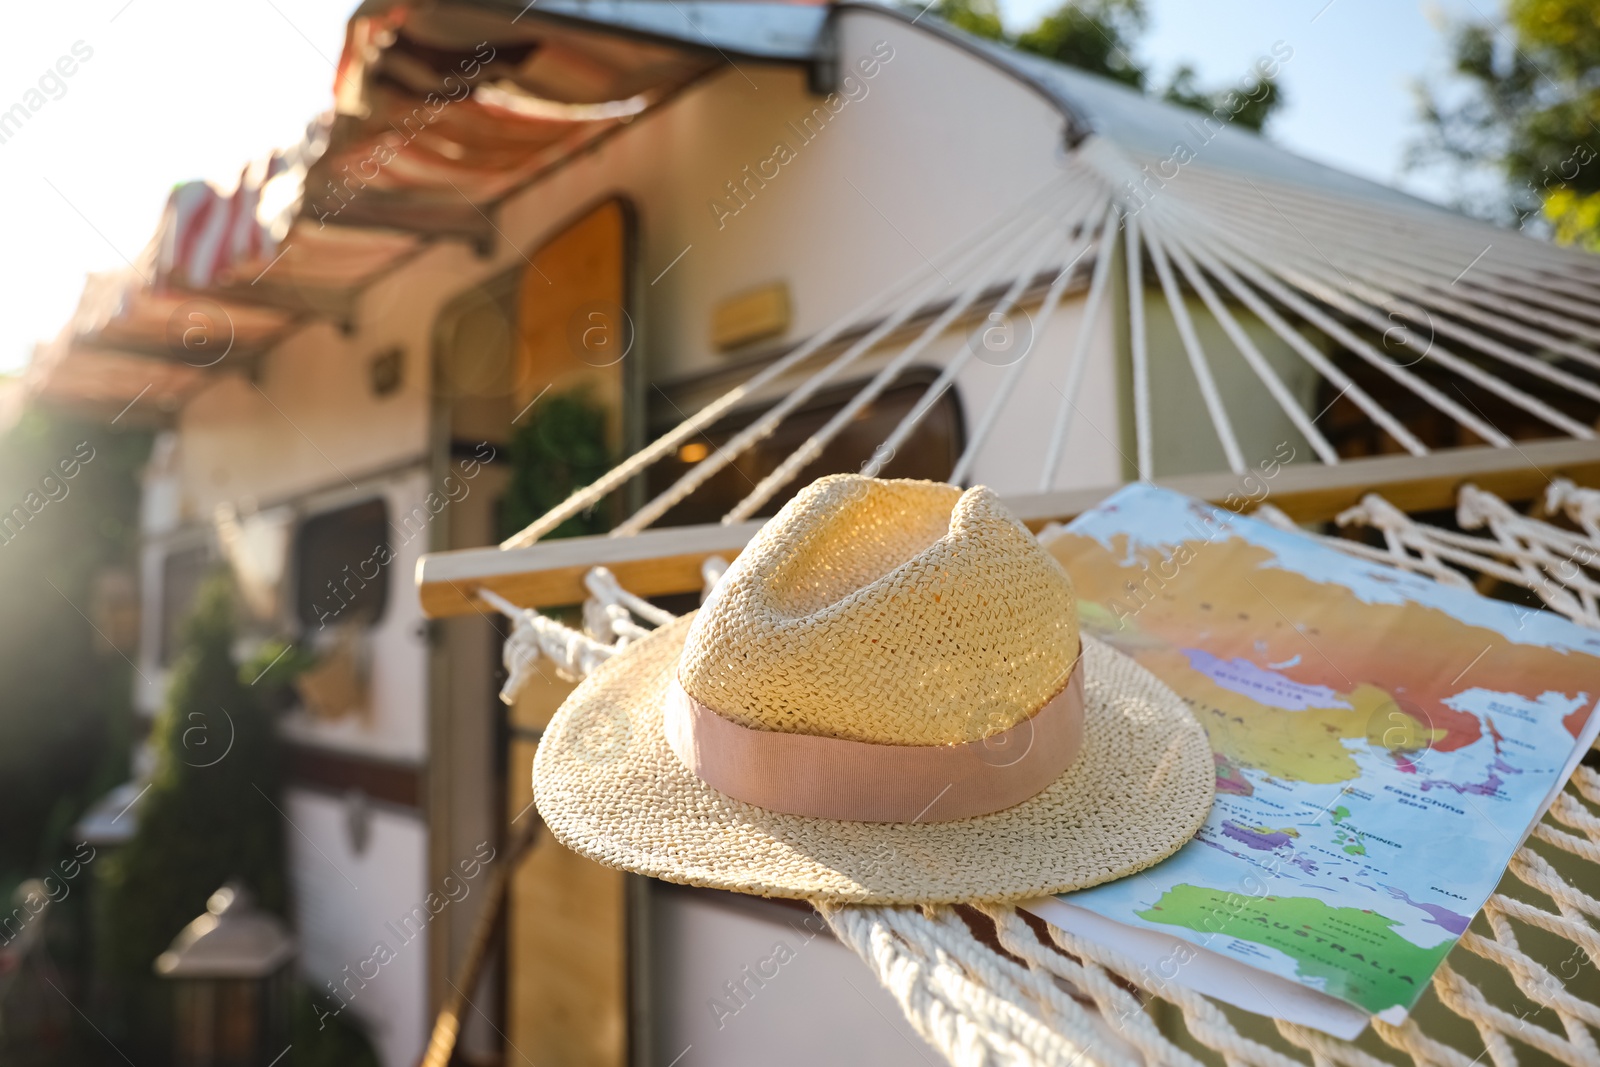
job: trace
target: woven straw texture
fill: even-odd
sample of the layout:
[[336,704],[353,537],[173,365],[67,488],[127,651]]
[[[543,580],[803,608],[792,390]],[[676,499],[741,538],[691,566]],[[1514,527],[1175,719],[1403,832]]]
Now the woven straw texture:
[[1171,854],[1198,829],[1211,807],[1214,771],[1207,739],[1180,699],[1145,669],[1093,639],[1085,639],[1086,735],[1084,751],[1070,770],[1036,797],[996,814],[937,824],[877,824],[803,818],[770,812],[719,794],[690,773],[668,747],[662,726],[663,703],[693,617],[666,624],[598,667],[573,693],[546,730],[533,765],[537,809],[560,841],[597,862],[674,882],[766,895],[839,903],[917,904],[956,901],[1020,899],[1092,885],[1146,868]]
[[884,744],[937,745],[977,740],[1024,721],[1062,688],[1078,654],[1078,624],[1073,588],[1064,570],[983,486],[965,492],[941,483],[838,475],[820,478],[784,507],[731,566],[694,622],[679,670],[680,683],[689,695],[743,726]]

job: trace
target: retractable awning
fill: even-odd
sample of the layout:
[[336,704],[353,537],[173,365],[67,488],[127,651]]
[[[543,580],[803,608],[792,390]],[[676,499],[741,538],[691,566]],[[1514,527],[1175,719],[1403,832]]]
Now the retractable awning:
[[58,339],[41,348],[28,377],[31,394],[110,417],[138,396],[137,420],[175,407],[204,383],[204,371],[240,369],[313,317],[349,323],[358,292],[438,238],[465,239],[486,250],[502,238],[492,217],[500,201],[734,58],[744,61],[814,65],[826,52],[824,7],[692,0],[544,0],[536,6],[499,0],[447,4],[423,0],[371,0],[353,16],[335,78],[333,110],[310,125],[302,142],[246,166],[233,187],[190,181],[173,191],[157,234],[132,268],[93,279],[72,322]]

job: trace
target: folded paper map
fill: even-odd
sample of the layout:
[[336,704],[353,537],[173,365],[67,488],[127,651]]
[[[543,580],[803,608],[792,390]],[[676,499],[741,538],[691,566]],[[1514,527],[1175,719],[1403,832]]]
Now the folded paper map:
[[1400,1021],[1493,890],[1513,853],[1600,729],[1600,635],[1551,614],[1500,602],[1339,552],[1326,545],[1152,486],[1134,484],[1078,519],[1046,546],[1069,570],[1081,601],[1083,626],[1149,668],[1187,699],[1212,740],[1217,772],[1215,807],[1197,838],[1155,869],[1028,908],[1142,961],[1148,980],[1189,985],[1226,1001],[1352,1037],[1373,1014]]

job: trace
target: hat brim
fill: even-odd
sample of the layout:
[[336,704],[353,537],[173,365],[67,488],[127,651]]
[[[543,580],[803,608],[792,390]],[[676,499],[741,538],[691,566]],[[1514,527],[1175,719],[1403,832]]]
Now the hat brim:
[[533,769],[535,801],[544,821],[563,844],[602,864],[677,883],[762,895],[854,904],[914,904],[1025,899],[1083,888],[1135,873],[1165,859],[1191,838],[1208,816],[1216,787],[1213,756],[1205,734],[1180,696],[1131,659],[1084,635],[1085,742],[1074,764],[1046,789],[1020,804],[991,814],[941,823],[872,823],[810,818],[768,811],[718,792],[692,774],[668,746],[663,726],[664,705],[692,615],[662,627],[602,665],[568,697],[541,738]]

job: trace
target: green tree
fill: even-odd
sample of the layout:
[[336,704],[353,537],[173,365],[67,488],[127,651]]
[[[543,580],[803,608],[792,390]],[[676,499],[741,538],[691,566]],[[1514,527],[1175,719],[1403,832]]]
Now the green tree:
[[1161,95],[1167,101],[1208,113],[1221,111],[1232,114],[1232,123],[1259,132],[1268,119],[1282,104],[1281,90],[1275,80],[1256,80],[1237,88],[1205,90],[1198,87],[1196,73],[1191,66],[1185,64],[1178,67]]
[[[120,1017],[112,1023],[146,1059],[166,1055],[171,1011],[166,983],[151,974],[154,960],[189,922],[201,915],[211,894],[228,880],[241,880],[265,909],[287,913],[287,882],[282,805],[282,754],[275,719],[247,678],[261,673],[256,663],[241,670],[232,653],[236,634],[232,585],[226,572],[217,572],[202,586],[172,673],[167,702],[151,733],[157,769],[138,809],[136,834],[126,845],[99,862],[101,964],[116,989]],[[318,995],[297,982],[292,995],[293,1065],[375,1067],[378,1058],[355,1017],[316,1011]]]
[[1015,43],[1018,48],[1076,68],[1096,73],[1139,89],[1144,89],[1148,78],[1148,70],[1132,57],[1138,41],[1149,25],[1143,0],[1069,0],[1054,11],[1046,15],[1032,28],[1019,35]]
[[187,627],[182,651],[172,674],[167,702],[152,731],[157,770],[139,808],[136,835],[100,867],[105,913],[105,959],[113,974],[127,981],[148,978],[154,960],[186,924],[204,911],[208,897],[229,879],[239,879],[254,892],[263,907],[282,913],[286,904],[285,862],[280,793],[281,757],[275,724],[243,681],[232,651],[235,634],[231,585],[220,573],[205,584]]
[[1443,164],[1456,176],[1458,205],[1469,211],[1528,227],[1562,242],[1600,249],[1600,86],[1594,75],[1600,68],[1600,19],[1591,0],[1508,0],[1501,18],[1459,21],[1447,27],[1454,79],[1422,89],[1423,136],[1413,145],[1409,162],[1415,168]]
[[[1148,14],[1143,0],[1069,0],[1014,38],[1005,31],[994,0],[938,0],[929,10],[960,30],[1149,92],[1153,90],[1150,69],[1136,58],[1138,42],[1148,28]],[[1233,124],[1258,132],[1284,102],[1278,84],[1253,82],[1236,87],[1201,89],[1193,67],[1181,64],[1157,95],[1169,102],[1208,113],[1221,110],[1231,113]],[[1233,93],[1243,96],[1242,106],[1234,107]]]
[[938,17],[965,32],[981,38],[993,40],[1004,40],[1006,36],[999,14],[998,7],[994,0],[938,0],[931,9]]

